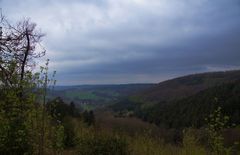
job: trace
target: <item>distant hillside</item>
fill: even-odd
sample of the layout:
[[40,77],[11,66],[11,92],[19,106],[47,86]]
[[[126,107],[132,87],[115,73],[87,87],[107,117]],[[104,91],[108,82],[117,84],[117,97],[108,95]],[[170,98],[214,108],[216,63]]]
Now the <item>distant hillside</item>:
[[217,106],[221,106],[224,112],[231,117],[231,122],[233,123],[240,124],[240,71],[230,71],[226,72],[205,73],[187,76],[174,79],[163,82],[136,95],[131,96],[119,102],[111,107],[113,110],[118,111],[120,115],[125,115],[129,113],[134,113],[134,115],[139,117],[146,121],[154,123],[158,125],[173,128],[187,127],[191,126],[200,127],[204,124],[204,118],[208,116]]
[[136,93],[143,90],[147,89],[155,85],[153,84],[121,84],[117,85],[87,85],[67,86],[56,86],[54,90],[50,92],[50,98],[61,97],[65,102],[69,102],[73,101],[75,104],[80,105],[85,109],[92,109],[98,106],[104,105],[109,103],[113,103],[117,102],[120,98],[135,94]]
[[157,84],[153,84],[149,83],[150,84],[117,84],[99,85],[83,85],[65,86],[57,86],[55,87],[55,91],[75,90],[82,91],[111,91],[116,92],[122,95],[131,95],[139,91],[141,91],[150,88]]
[[164,102],[166,101],[179,99],[193,95],[201,91],[211,87],[216,86],[221,84],[235,81],[240,79],[240,70],[236,70],[238,71],[215,72],[197,74],[181,77],[166,81],[160,83],[136,95],[136,97],[137,97],[144,101],[151,102]]

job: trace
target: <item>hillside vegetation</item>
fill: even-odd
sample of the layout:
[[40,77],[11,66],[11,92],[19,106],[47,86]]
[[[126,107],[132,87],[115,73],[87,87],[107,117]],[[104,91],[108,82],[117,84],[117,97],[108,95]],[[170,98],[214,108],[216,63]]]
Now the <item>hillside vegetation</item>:
[[231,117],[230,121],[235,124],[239,124],[240,114],[240,71],[230,71],[226,72],[207,73],[187,76],[163,82],[143,92],[125,99],[112,106],[113,109],[123,115],[131,111],[140,118],[146,121],[152,122],[160,126],[171,128],[180,128],[193,126],[198,128],[204,125],[204,120],[215,108],[219,106],[223,108],[223,113]]
[[224,84],[211,88],[202,91],[192,96],[182,99],[164,104],[156,104],[152,106],[148,107],[142,106],[140,110],[136,110],[136,115],[148,121],[153,122],[159,125],[168,127],[170,128],[189,127],[193,126],[198,128],[204,126],[205,122],[205,118],[219,106],[223,108],[223,112],[230,117],[230,123],[235,124],[240,124],[240,81]]
[[237,71],[214,72],[197,74],[190,75],[169,80],[162,82],[156,85],[137,94],[136,97],[144,101],[151,102],[155,102],[157,103],[166,101],[179,99],[194,95],[200,91],[204,90],[208,88],[223,84],[224,83],[233,82],[240,79],[240,70],[235,70]]

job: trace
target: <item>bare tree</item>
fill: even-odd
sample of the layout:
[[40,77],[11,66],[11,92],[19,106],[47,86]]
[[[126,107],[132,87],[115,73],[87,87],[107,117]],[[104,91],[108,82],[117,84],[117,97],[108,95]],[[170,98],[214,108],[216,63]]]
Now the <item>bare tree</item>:
[[31,22],[29,19],[25,19],[13,25],[14,24],[9,23],[7,19],[1,14],[0,21],[0,77],[1,82],[8,86],[17,87],[21,88],[24,77],[26,72],[31,70],[31,68],[35,66],[34,58],[38,58],[45,55],[45,49],[40,45],[41,38],[45,35],[36,29],[36,24]]

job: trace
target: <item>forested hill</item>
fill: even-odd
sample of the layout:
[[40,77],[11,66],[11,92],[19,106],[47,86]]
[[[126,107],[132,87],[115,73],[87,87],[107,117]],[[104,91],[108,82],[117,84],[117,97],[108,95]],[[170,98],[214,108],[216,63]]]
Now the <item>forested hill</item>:
[[204,73],[185,76],[162,82],[150,88],[143,91],[137,95],[135,96],[139,99],[149,102],[162,102],[166,101],[179,99],[193,95],[199,92],[200,91],[225,83],[232,82],[237,80],[240,79],[240,70],[234,70],[236,71],[215,72]]
[[205,120],[217,107],[221,107],[224,114],[230,117],[230,124],[240,124],[240,79],[239,81],[231,82],[217,86],[201,91],[195,95],[182,99],[174,101],[171,101],[167,104],[156,104],[152,106],[141,106],[141,108],[135,108],[135,114],[139,117],[150,122],[153,122],[158,125],[173,128],[185,127],[189,127],[193,126],[196,127],[200,127],[206,124]]
[[230,116],[230,122],[237,124],[240,124],[240,71],[229,71],[227,72],[223,72],[207,73],[187,76],[163,82],[145,91],[134,96],[129,97],[112,106],[113,110],[120,112],[120,115],[125,115],[132,112],[136,116],[137,116],[146,121],[154,123],[160,126],[174,128],[195,126],[196,127],[201,127],[204,123],[204,119],[219,106],[223,108],[224,113]]

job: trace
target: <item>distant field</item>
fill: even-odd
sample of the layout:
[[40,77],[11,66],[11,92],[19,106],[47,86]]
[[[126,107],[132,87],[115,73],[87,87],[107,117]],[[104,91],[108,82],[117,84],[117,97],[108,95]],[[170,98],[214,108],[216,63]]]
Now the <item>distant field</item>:
[[69,103],[73,101],[76,104],[85,110],[91,110],[103,105],[112,104],[116,102],[120,99],[129,95],[135,94],[136,93],[142,90],[144,90],[153,86],[155,84],[125,84],[123,85],[96,85],[64,86],[56,86],[55,90],[52,92],[50,92],[49,98],[60,97],[64,100],[64,101]]
[[64,95],[65,95],[65,97],[73,100],[78,99],[85,99],[96,100],[102,98],[98,96],[92,92],[89,92],[85,91],[87,92],[79,91],[66,91]]

